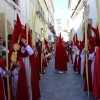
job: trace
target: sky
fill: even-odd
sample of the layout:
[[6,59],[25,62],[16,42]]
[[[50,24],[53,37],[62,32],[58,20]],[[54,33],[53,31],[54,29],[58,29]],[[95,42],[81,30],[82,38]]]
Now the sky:
[[60,25],[63,30],[65,28],[67,23],[68,9],[68,0],[53,0],[54,7],[55,9],[54,20],[59,19],[57,18],[61,19],[61,25]]

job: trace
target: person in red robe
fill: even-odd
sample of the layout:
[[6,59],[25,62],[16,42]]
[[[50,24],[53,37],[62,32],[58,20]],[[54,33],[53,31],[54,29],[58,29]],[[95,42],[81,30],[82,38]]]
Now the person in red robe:
[[38,42],[36,44],[36,48],[38,52],[38,59],[39,65],[38,68],[39,66],[39,71],[41,74],[41,60],[42,48],[42,40],[41,42],[38,38]]
[[[18,75],[18,79],[16,79],[14,80],[18,83],[15,84],[17,84],[16,88],[17,86],[16,93],[16,98],[15,96],[16,100],[25,100],[25,99],[29,100],[29,96],[27,84],[26,74],[25,67],[24,63],[18,50],[17,52],[17,58],[16,58],[18,62],[19,60],[20,65],[19,74]],[[17,21],[15,27],[14,25],[14,30],[12,36],[10,47],[9,56],[9,58],[11,58],[12,53],[14,52],[14,47],[13,49],[14,45],[14,44],[18,43],[18,39],[19,41],[19,45],[21,46],[22,45],[22,41],[20,41],[21,38],[25,38],[25,36],[23,32],[22,27],[18,14],[17,15]],[[15,69],[13,66],[11,70],[13,71]],[[13,62],[11,60],[11,59],[10,60],[9,63]]]
[[[35,50],[35,48],[33,48],[30,34],[30,30],[29,29],[28,38],[28,45],[33,49],[34,53],[35,54],[29,55],[29,59],[29,60],[31,68],[30,67],[31,71],[31,82],[32,96],[32,100],[39,100],[37,99],[41,98],[40,90],[39,85],[39,73],[37,64],[37,60]],[[27,57],[28,55],[24,54],[27,56],[20,56],[23,57]],[[26,43],[25,44],[26,46]],[[28,52],[29,52],[29,51],[28,50]]]
[[[88,44],[90,45],[89,48],[89,54],[92,54],[93,53],[96,46],[100,46],[99,41],[100,41],[99,38],[99,34],[98,29],[93,28],[90,24],[89,27],[93,30],[95,37],[93,41],[93,37],[90,36],[89,39],[91,42]],[[92,60],[90,59],[88,59],[88,78],[89,86],[89,90],[92,91],[93,89],[92,83],[92,79],[91,66]],[[84,91],[87,91],[88,90],[87,85],[86,71],[86,68],[84,72],[85,78],[84,87]]]
[[56,52],[56,48],[59,42],[58,40],[55,45],[55,70],[57,70],[57,61]]
[[3,82],[4,84],[3,79],[2,77],[6,75],[7,77],[7,73],[5,72],[7,72],[5,67],[6,67],[4,60],[0,59],[0,100],[6,100],[8,98],[6,98],[4,85]]
[[[90,59],[88,59],[88,79],[89,87],[89,91],[92,91],[92,80],[91,67],[92,60]],[[94,52],[95,44],[94,46],[94,41],[92,37],[93,36],[90,36],[88,37],[89,41],[89,50],[88,48],[89,54],[92,54]],[[84,91],[88,91],[87,82],[86,69],[86,67],[84,67],[84,75],[83,75],[85,80],[84,83]]]
[[99,45],[99,47],[96,51],[95,56],[94,69],[93,83],[93,92],[92,90],[93,94],[92,92],[94,98],[98,100],[100,100],[100,84],[99,86],[100,82],[100,73],[99,75],[100,71],[100,62],[99,64],[100,61],[100,41],[98,28],[99,27],[95,28],[90,25],[89,26],[93,31],[95,34],[95,43],[98,47]]
[[[50,50],[48,41],[45,39],[44,40],[46,50],[46,54],[50,53]],[[48,58],[47,56],[47,61],[48,63],[50,59],[51,61],[51,56],[50,56]]]
[[66,48],[64,44],[63,43],[62,39],[61,38],[61,33],[60,35],[59,42],[56,47],[56,65],[57,63],[56,70],[59,72],[57,73],[62,73],[66,71],[67,71],[67,66],[68,56],[66,52]]
[[97,50],[95,57],[94,71],[94,75],[93,86],[93,97],[99,100],[100,100],[100,46]]

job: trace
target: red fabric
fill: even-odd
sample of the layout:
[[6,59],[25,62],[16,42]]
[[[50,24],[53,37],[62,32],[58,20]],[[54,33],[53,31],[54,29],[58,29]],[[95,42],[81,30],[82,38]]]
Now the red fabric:
[[[35,54],[31,56],[30,57],[31,71],[31,78],[32,90],[32,94],[33,100],[37,100],[41,97],[40,94],[39,82],[38,82],[40,78],[39,76],[39,72],[37,62],[37,58]],[[28,32],[28,46],[29,44],[32,48],[32,40],[30,32],[30,29]],[[27,36],[25,33],[25,38],[27,38]],[[25,31],[26,33],[26,30]],[[41,64],[41,63],[40,62],[40,64]]]
[[[18,14],[17,15],[17,23],[14,27],[14,29],[11,42],[10,49],[11,50],[13,50],[13,45],[16,43],[18,43],[19,36],[23,37],[24,39],[25,37],[25,36],[23,32],[22,27]],[[24,44],[20,41],[20,43],[18,44],[22,45]]]
[[40,77],[39,68],[39,60],[38,51],[36,50],[35,52],[36,56],[36,61],[38,72],[38,78],[40,81]]
[[39,60],[38,59],[39,63],[39,70],[41,73],[41,50],[37,49],[38,53],[38,58]]
[[[5,69],[6,68],[6,62],[4,60],[0,59],[0,66],[3,70],[7,70]],[[12,85],[11,85],[11,81],[9,77],[10,99],[13,100]],[[5,91],[7,93],[8,96],[8,93],[7,93],[8,91],[7,90]],[[3,83],[0,83],[1,86]],[[0,88],[2,90],[2,88]],[[6,85],[7,85],[7,84]],[[3,91],[2,91],[3,92]],[[3,94],[3,93],[2,93]],[[2,98],[3,98],[3,97]]]
[[83,41],[81,43],[78,48],[80,51],[81,53],[83,48],[84,48],[85,44],[85,32],[83,36]]
[[[46,63],[47,58],[44,58],[43,61],[42,65],[44,68],[44,70],[47,66],[47,61]],[[44,57],[46,55],[44,52]]]
[[[31,48],[32,46],[32,40],[30,30],[29,28],[28,33],[28,46],[29,44]],[[25,49],[25,53],[22,53],[21,50],[23,48],[19,48],[21,49],[18,51],[20,55],[20,57],[24,57],[28,56],[28,53]],[[24,35],[26,40],[27,40],[26,27],[25,25]],[[21,47],[25,45],[23,45],[21,44]]]
[[73,46],[78,46],[78,41],[77,34],[74,34],[73,41]]
[[80,69],[81,65],[80,67],[81,60],[80,53],[79,55],[77,68],[78,68],[78,73],[80,73]]
[[[55,68],[57,71],[57,56],[56,58],[57,54],[56,51],[57,53],[56,49],[57,50],[55,47]],[[56,42],[56,48],[59,43],[59,41]]]
[[[29,100],[28,87],[27,86],[26,75],[24,63],[23,64],[22,57],[21,59],[18,53],[17,57],[17,61],[21,62],[20,63],[21,67],[19,71],[18,80],[17,87],[16,96],[17,100],[25,100],[25,99]],[[9,55],[9,59],[11,57],[12,51],[10,51]],[[13,66],[11,70],[13,70],[18,66]],[[9,60],[9,62],[10,62],[10,61]],[[11,92],[12,94],[12,91]],[[13,99],[12,98],[12,100],[13,100]]]
[[94,51],[94,49],[96,45],[95,44],[93,45],[88,49],[90,54],[92,54]]
[[77,71],[77,56],[75,56],[75,57],[74,66],[73,64],[74,71]]
[[30,62],[31,66],[31,74],[32,72],[31,77],[32,90],[32,94],[33,100],[39,100],[40,96],[41,98],[40,92],[39,83],[38,79],[39,81],[38,73],[38,69],[36,61],[36,55],[35,54],[31,56],[30,55],[30,60],[31,64]]
[[94,45],[94,38],[90,35],[88,36],[89,42],[90,47],[91,46]]
[[93,31],[95,35],[95,40],[94,40],[96,44],[96,45],[100,46],[100,45],[99,41],[100,43],[99,35],[98,27],[96,28],[95,28],[90,25],[89,26]]
[[[3,86],[4,88],[3,84],[1,74],[0,75],[0,100],[5,100],[4,90]],[[3,70],[7,70],[5,69],[6,65],[4,61],[5,60],[0,59],[0,66]]]
[[66,62],[68,61],[68,56],[66,52],[66,48],[63,44],[59,43],[56,48],[56,64],[58,65],[55,66],[58,71],[67,71],[67,66]]
[[[32,84],[32,97],[33,97],[33,100],[38,100],[40,97],[39,83],[38,83],[38,80],[39,80],[39,72],[38,72],[38,66],[37,65],[36,57],[35,54],[31,56],[30,56],[30,64],[31,64],[31,84]],[[31,38],[30,30],[28,31],[28,45],[30,45],[32,47],[32,38]],[[26,56],[27,57],[28,55],[27,55],[27,52],[26,53],[24,53],[24,55],[21,56],[21,54],[19,53],[21,57],[25,57]],[[26,33],[24,33],[25,34],[25,40],[27,37]],[[25,31],[26,32],[26,31]]]
[[[26,75],[25,71],[24,66],[21,60],[20,59],[21,63],[20,61],[21,65],[22,63],[21,68],[19,72],[18,82],[17,86],[18,84],[17,93],[17,100],[25,100],[25,99],[29,100],[28,92],[27,87],[27,86],[26,82],[27,84],[26,79],[25,73]],[[22,27],[18,14],[17,15],[17,23],[14,27],[14,29],[11,42],[10,49],[10,56],[13,50],[14,52],[13,47],[13,45],[16,43],[18,43],[18,39],[19,41],[19,44],[21,47],[24,46],[24,45],[19,39],[19,36],[21,36],[21,38],[25,38],[25,35],[23,30]],[[28,56],[28,53],[25,54],[27,55],[23,54],[25,55],[20,55],[23,53],[20,53],[20,49],[18,52],[18,56],[19,54],[21,58],[22,57],[24,56],[24,57]],[[17,61],[19,61],[18,58],[17,56]],[[23,78],[23,82],[22,80]]]
[[0,100],[5,100],[4,88],[2,87],[4,87],[3,84],[2,78],[0,73]]
[[26,73],[24,64],[21,58],[20,59],[20,63],[21,67],[19,71],[18,79],[17,88],[16,96],[17,100],[29,100],[28,87],[27,86]]
[[95,58],[94,70],[94,74],[93,87],[93,97],[97,99],[100,98],[100,46],[97,50]]
[[[92,79],[91,70],[91,66],[92,60],[88,60],[88,79],[89,87],[89,91],[92,91]],[[84,79],[85,77],[84,86],[84,91],[88,91],[87,85],[87,81],[86,70],[86,66],[84,69]]]
[[[50,49],[48,45],[48,41],[44,39],[44,42],[46,47],[47,53],[46,54],[50,53]],[[48,62],[50,59],[51,61],[51,56],[47,57]]]
[[[88,77],[89,87],[89,91],[92,91],[92,79],[91,70],[91,66],[92,60],[88,60]],[[84,84],[84,91],[88,91],[87,84],[86,69],[85,67],[84,74],[85,79]],[[89,52],[91,55],[94,51],[95,45],[92,45],[90,49],[89,47]]]

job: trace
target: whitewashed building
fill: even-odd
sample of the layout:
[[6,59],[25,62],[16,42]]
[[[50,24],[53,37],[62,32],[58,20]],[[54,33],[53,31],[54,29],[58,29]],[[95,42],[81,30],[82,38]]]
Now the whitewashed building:
[[[89,15],[88,20],[89,18],[89,22],[94,28],[96,25],[97,20],[97,16],[96,5],[95,0],[69,0],[68,3],[69,13],[70,11],[69,15],[70,23],[69,27],[71,31],[71,32],[73,35],[77,33],[78,39],[81,40],[83,39],[83,27],[84,25],[83,26],[84,21],[83,16],[84,9],[84,5],[87,4],[89,7]],[[99,0],[99,4],[100,2],[100,0]],[[92,33],[93,35],[93,32]]]
[[[18,13],[21,20],[22,25],[25,25],[26,21],[26,5],[27,3],[27,8],[30,8],[28,7],[29,3],[29,0],[26,0],[26,3],[25,0],[5,0],[6,4],[6,9],[7,15],[6,13],[7,17],[7,24],[8,28],[7,26],[8,32],[8,34],[11,34],[13,30],[14,24],[14,23],[16,20],[16,14]],[[4,19],[5,14],[4,11],[4,0],[0,0],[0,37],[3,37],[4,40],[5,36],[5,32]],[[28,16],[28,20],[29,22],[29,18]]]
[[[16,21],[16,16],[17,12],[20,18],[21,22],[21,23],[24,27],[26,22],[30,23],[29,24],[30,30],[31,28],[31,31],[33,26],[32,26],[35,15],[35,10],[36,12],[36,17],[35,26],[35,30],[34,30],[36,36],[33,37],[35,37],[34,41],[36,38],[40,38],[41,39],[39,34],[42,34],[43,28],[46,32],[45,37],[47,40],[48,38],[50,42],[54,42],[54,39],[53,34],[55,34],[54,30],[50,29],[49,27],[50,25],[49,24],[51,23],[53,27],[54,25],[54,6],[52,0],[5,0],[6,4],[7,20],[7,24],[8,34],[11,34],[13,32],[14,24]],[[0,0],[0,37],[4,37],[2,38],[5,39],[5,22],[4,24],[5,19],[3,18],[5,18],[4,5],[4,0]],[[36,35],[37,32],[38,35]],[[47,26],[47,31],[46,29]],[[38,5],[37,3],[38,1]]]

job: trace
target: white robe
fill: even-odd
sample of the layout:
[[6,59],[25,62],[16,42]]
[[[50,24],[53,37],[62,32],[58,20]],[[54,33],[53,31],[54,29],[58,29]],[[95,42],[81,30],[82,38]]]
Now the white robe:
[[80,56],[81,58],[81,75],[83,75],[84,67],[84,52],[85,48],[83,48]]
[[[2,78],[2,82],[4,83],[3,81],[3,75],[4,77],[7,77],[6,71],[4,70],[0,67],[0,73]],[[5,89],[4,89],[4,94],[5,94]],[[6,100],[6,95],[5,95],[5,100]],[[4,88],[4,86],[3,87]],[[4,85],[4,84],[3,85]]]
[[[32,100],[32,94],[31,81],[31,67],[27,64],[30,64],[28,60],[28,57],[26,57],[22,58],[23,61],[25,66],[26,74],[27,83],[29,95],[30,100]],[[34,52],[32,48],[28,45],[26,48],[22,47],[21,52],[24,53],[25,53],[25,49],[27,51],[30,56],[34,54]],[[29,66],[30,68],[30,76],[29,75]],[[30,78],[29,80],[29,76]],[[30,82],[29,83],[29,81],[30,81]]]
[[95,60],[94,51],[91,55],[90,53],[88,59],[91,60],[92,60],[91,67],[92,80],[92,84],[93,86],[93,82],[94,70],[94,64]]
[[88,59],[91,60],[92,60],[91,67],[92,80],[92,85],[93,85],[94,73],[94,66],[95,58],[95,54],[98,48],[96,45],[94,51],[91,55],[90,53]]
[[14,100],[16,99],[16,95],[17,87],[18,77],[20,68],[18,67],[16,67],[12,72],[12,77],[11,78],[12,84],[12,88]]

